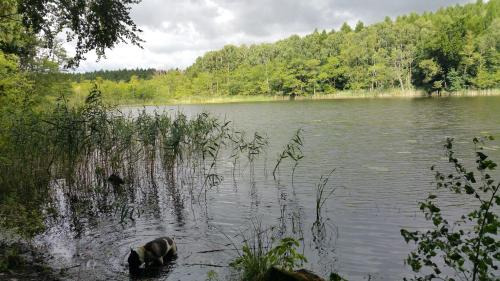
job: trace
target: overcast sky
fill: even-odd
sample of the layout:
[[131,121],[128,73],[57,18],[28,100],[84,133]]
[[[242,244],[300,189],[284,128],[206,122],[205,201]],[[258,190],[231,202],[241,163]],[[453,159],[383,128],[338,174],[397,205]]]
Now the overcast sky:
[[129,45],[122,44],[107,52],[106,58],[97,62],[94,54],[87,54],[87,61],[82,61],[78,71],[87,71],[103,69],[136,68],[155,68],[159,69],[184,68],[193,63],[197,57],[210,50],[218,49],[227,44],[249,44],[274,41],[295,34],[303,35],[312,32],[316,27],[320,30],[338,29],[344,21],[353,26],[359,19],[368,24],[383,20],[385,16],[393,17],[411,12],[434,11],[441,7],[472,1],[464,0],[144,0],[139,5],[135,5],[132,10],[132,18],[144,32],[140,36],[146,41],[143,45],[144,49]]

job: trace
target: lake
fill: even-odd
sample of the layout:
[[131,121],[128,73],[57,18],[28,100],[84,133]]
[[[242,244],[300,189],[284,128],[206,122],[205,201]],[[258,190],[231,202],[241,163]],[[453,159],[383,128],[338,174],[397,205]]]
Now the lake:
[[[178,181],[179,195],[177,200],[160,180],[154,194],[145,194],[144,212],[132,221],[123,223],[115,216],[102,216],[77,231],[70,227],[69,215],[54,225],[39,239],[54,257],[48,262],[56,268],[66,268],[67,278],[82,280],[128,280],[127,257],[130,249],[159,236],[167,235],[174,236],[179,248],[179,256],[168,272],[160,272],[153,280],[205,280],[208,270],[214,270],[224,277],[228,270],[224,267],[237,255],[232,244],[240,245],[251,223],[260,223],[266,227],[274,227],[284,236],[304,237],[301,249],[310,261],[303,266],[325,276],[334,270],[350,280],[400,280],[412,272],[403,262],[412,247],[405,243],[400,234],[400,228],[421,229],[429,226],[416,206],[434,189],[432,165],[443,171],[450,171],[442,147],[447,136],[455,138],[458,155],[472,166],[473,152],[472,137],[487,134],[500,138],[500,97],[457,98],[368,99],[304,101],[169,106],[160,108],[146,107],[147,111],[183,111],[189,116],[205,111],[234,122],[235,127],[251,134],[256,131],[268,137],[270,144],[267,150],[253,165],[243,163],[235,169],[231,162],[222,160],[217,163],[217,172],[224,178],[221,183],[207,192],[206,199],[195,200],[182,181]],[[298,164],[291,181],[293,163],[285,160],[274,181],[272,174],[278,155],[299,128],[303,129],[304,157]],[[315,209],[316,187],[322,175],[328,175],[334,168],[326,187],[336,189],[325,204],[322,217],[325,227],[320,235],[311,229],[316,216]],[[447,216],[454,217],[475,204],[446,192],[439,192]],[[499,140],[487,144],[486,151],[496,162],[500,161]],[[57,208],[65,210],[65,200],[61,197]],[[134,112],[141,109],[125,108],[127,112]]]

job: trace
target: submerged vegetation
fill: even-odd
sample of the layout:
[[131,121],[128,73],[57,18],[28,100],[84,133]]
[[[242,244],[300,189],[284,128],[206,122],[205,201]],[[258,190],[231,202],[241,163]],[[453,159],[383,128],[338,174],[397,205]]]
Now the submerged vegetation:
[[[427,93],[448,91],[452,92],[499,88],[500,78],[499,42],[500,34],[500,1],[492,0],[487,2],[479,1],[473,4],[445,8],[433,13],[427,12],[419,15],[414,13],[392,19],[387,17],[384,21],[367,26],[359,21],[354,28],[345,23],[339,30],[317,31],[303,37],[295,35],[277,42],[247,46],[238,46],[229,45],[220,50],[207,53],[185,70],[171,70],[155,75],[150,79],[142,79],[138,76],[123,75],[121,81],[106,79],[109,74],[97,80],[106,94],[106,99],[130,104],[151,103],[171,103],[177,101],[187,101],[193,98],[204,101],[211,97],[280,96],[290,97],[327,95],[342,91],[351,91],[353,96],[361,95],[365,92],[382,93],[387,91],[403,95],[420,90]],[[79,80],[81,82],[73,84],[76,100],[81,99],[95,82]]]

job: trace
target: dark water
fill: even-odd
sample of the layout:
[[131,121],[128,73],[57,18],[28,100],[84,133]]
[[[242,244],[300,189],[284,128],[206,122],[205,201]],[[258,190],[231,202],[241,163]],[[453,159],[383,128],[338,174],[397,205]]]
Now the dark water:
[[[208,192],[206,200],[195,200],[181,180],[178,184],[178,195],[174,196],[159,175],[155,192],[138,192],[137,196],[144,199],[143,212],[132,221],[122,222],[115,216],[110,215],[88,220],[78,234],[70,227],[71,221],[63,219],[38,240],[47,245],[54,257],[50,262],[57,268],[66,268],[68,279],[81,280],[129,280],[126,260],[129,249],[160,236],[169,235],[176,238],[180,255],[172,267],[151,278],[161,280],[205,280],[208,270],[215,270],[222,278],[229,273],[225,267],[236,255],[231,242],[241,245],[242,236],[253,222],[259,221],[266,226],[276,226],[284,235],[303,236],[304,242],[301,248],[310,261],[304,266],[326,277],[333,269],[351,280],[400,280],[410,272],[403,262],[410,249],[400,236],[400,228],[416,229],[428,226],[417,208],[417,202],[427,196],[428,191],[433,190],[433,174],[429,169],[434,163],[443,170],[448,170],[443,152],[443,144],[446,137],[455,137],[460,156],[470,163],[473,151],[472,136],[487,134],[500,138],[500,97],[475,97],[470,98],[408,99],[379,99],[250,103],[170,107],[159,110],[181,110],[190,115],[204,111],[234,121],[236,127],[249,132],[258,131],[269,136],[270,144],[266,154],[256,161],[252,178],[249,163],[239,165],[234,178],[232,163],[222,160],[217,165],[217,172],[224,176],[224,182]],[[271,172],[279,153],[298,128],[304,129],[304,157],[296,168],[292,186],[291,179],[292,165],[287,161],[280,169],[278,182],[273,180]],[[330,178],[328,186],[336,190],[323,209],[324,230],[321,239],[313,239],[319,235],[311,230],[316,215],[314,208],[317,184],[321,176],[329,173],[332,169],[336,169]],[[459,208],[470,208],[472,203],[444,192],[440,197],[450,216],[456,215]],[[496,161],[500,160],[499,140],[488,144],[486,150]],[[61,195],[58,208],[65,210],[65,200]]]

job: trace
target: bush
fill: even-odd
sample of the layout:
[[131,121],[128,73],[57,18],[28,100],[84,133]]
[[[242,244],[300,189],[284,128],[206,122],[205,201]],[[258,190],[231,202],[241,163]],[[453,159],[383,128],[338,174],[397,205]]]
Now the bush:
[[499,280],[497,275],[500,262],[500,242],[498,232],[500,226],[499,215],[495,212],[500,204],[500,184],[493,179],[489,173],[497,166],[483,151],[482,144],[486,139],[474,138],[477,172],[469,171],[457,158],[453,150],[453,139],[448,139],[445,146],[449,162],[456,172],[448,175],[436,171],[435,177],[438,189],[446,189],[454,193],[466,196],[477,203],[477,207],[471,212],[461,216],[460,220],[452,223],[444,218],[436,202],[437,196],[431,193],[425,201],[420,203],[420,208],[424,213],[426,219],[432,222],[433,228],[427,231],[417,231],[411,232],[402,228],[401,233],[406,242],[414,241],[417,247],[408,257],[406,261],[418,275],[411,280],[456,280],[455,277],[448,277],[451,271],[462,280]]

